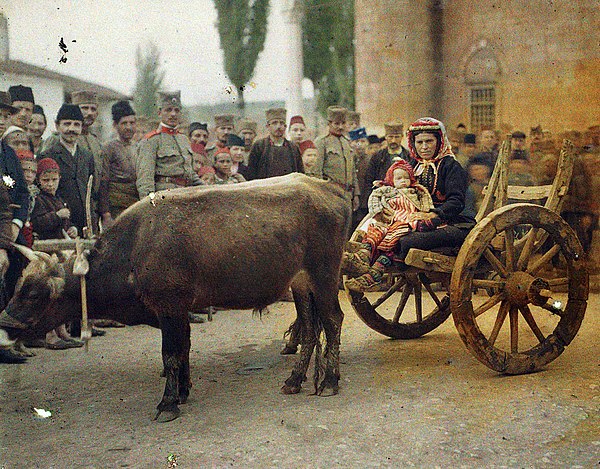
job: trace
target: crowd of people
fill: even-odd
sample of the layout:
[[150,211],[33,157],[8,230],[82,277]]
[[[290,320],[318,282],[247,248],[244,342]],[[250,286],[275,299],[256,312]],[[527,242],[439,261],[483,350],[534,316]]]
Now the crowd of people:
[[[69,103],[64,103],[54,118],[55,131],[48,139],[43,138],[48,122],[42,107],[35,102],[33,89],[18,84],[0,93],[0,168],[3,178],[2,200],[8,203],[10,218],[0,239],[0,265],[3,276],[2,307],[13,293],[25,261],[10,247],[13,242],[31,247],[36,239],[90,237],[111,226],[117,216],[138,200],[156,191],[183,187],[233,184],[298,172],[331,181],[341,189],[352,208],[354,229],[370,211],[376,222],[367,228],[369,240],[344,259],[346,267],[361,273],[349,287],[365,291],[377,285],[393,251],[400,262],[410,248],[460,244],[471,226],[498,155],[499,140],[508,129],[481,128],[476,135],[461,124],[447,131],[442,122],[427,117],[414,121],[405,135],[403,122],[385,122],[383,137],[369,132],[361,125],[360,114],[335,105],[327,109],[327,132],[313,140],[316,129],[308,129],[303,116],[288,116],[285,108],[267,109],[264,122],[265,135],[260,138],[258,122],[232,115],[215,115],[213,123],[183,122],[180,92],[161,92],[158,97],[158,123],[136,115],[130,101],[117,101],[112,107],[114,138],[104,142],[93,129],[98,117],[98,99],[92,91],[73,92]],[[589,185],[585,154],[597,153],[600,147],[600,130],[597,125],[582,133],[570,132],[563,136],[573,140],[578,153],[570,198],[562,214],[575,229],[588,253],[599,213]],[[528,136],[521,130],[510,131],[511,147],[509,184],[539,185],[551,182],[556,171],[558,149],[553,137],[539,126],[531,128]],[[76,324],[68,330],[61,326],[36,345],[58,350],[82,345]],[[30,353],[25,348],[0,351],[0,363],[22,363]],[[121,326],[111,322],[95,323],[94,335],[104,334],[100,326]],[[91,179],[91,206],[85,203]]]

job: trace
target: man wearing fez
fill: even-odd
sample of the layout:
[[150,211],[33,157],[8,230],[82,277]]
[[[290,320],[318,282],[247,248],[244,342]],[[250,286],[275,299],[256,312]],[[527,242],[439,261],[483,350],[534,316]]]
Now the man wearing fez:
[[233,132],[234,128],[234,116],[229,114],[224,115],[219,115],[215,116],[215,134],[216,140],[214,144],[206,148],[207,153],[213,162],[216,151],[227,146],[227,138],[228,134]]
[[403,136],[403,124],[397,121],[384,124],[385,130],[385,139],[387,143],[387,147],[383,148],[373,155],[371,159],[366,173],[365,186],[368,192],[365,196],[368,199],[372,191],[374,181],[384,179],[387,171],[393,163],[402,159],[414,165],[408,151],[401,144]]
[[109,184],[109,218],[115,218],[123,211],[138,200],[138,194],[136,184],[135,153],[135,145],[132,140],[136,130],[136,117],[135,112],[128,101],[119,101],[113,105],[111,109],[114,129],[118,137],[103,145],[102,152],[106,162],[107,172],[106,176]]
[[17,86],[11,86],[8,91],[11,99],[11,105],[18,110],[12,117],[12,124],[21,128],[26,129],[31,119],[35,103],[32,88],[21,85]]
[[166,92],[159,93],[159,111],[160,123],[158,128],[145,136],[139,143],[137,157],[137,186],[139,197],[142,198],[156,191],[203,184],[198,175],[193,169],[192,152],[187,136],[178,131],[177,127],[181,122],[181,104],[180,91],[170,93]]
[[359,208],[359,202],[360,190],[354,164],[354,156],[349,141],[344,135],[346,131],[347,109],[337,106],[331,106],[327,109],[328,135],[318,138],[315,143],[317,150],[317,159],[310,174],[323,179],[331,180],[343,189],[347,199],[351,202],[353,212]]
[[257,140],[252,146],[250,153],[247,174],[249,180],[266,178],[284,175],[296,172],[304,172],[302,160],[298,147],[285,138],[286,125],[286,110],[282,108],[273,108],[266,111],[266,125],[269,135],[265,138]]
[[[58,138],[38,156],[38,159],[51,158],[57,162],[60,168],[60,178],[57,195],[65,201],[71,211],[71,222],[77,227],[78,233],[83,233],[83,227],[87,226],[85,204],[89,175],[95,175],[95,164],[93,155],[80,144],[80,139],[84,118],[79,106],[72,104],[63,104],[59,110],[55,122]],[[92,190],[92,198],[96,199],[97,193]]]

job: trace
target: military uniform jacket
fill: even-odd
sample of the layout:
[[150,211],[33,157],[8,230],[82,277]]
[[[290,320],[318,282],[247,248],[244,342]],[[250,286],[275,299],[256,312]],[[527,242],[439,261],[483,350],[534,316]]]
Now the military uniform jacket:
[[344,136],[338,137],[330,134],[326,136],[318,138],[315,143],[318,152],[316,161],[309,175],[330,180],[344,187],[347,192],[352,192],[353,197],[360,195],[360,189],[355,168],[354,159],[354,155],[348,139]]
[[186,179],[190,185],[202,185],[199,176],[193,171],[192,158],[192,153],[189,142],[186,136],[178,132],[161,132],[161,127],[150,133],[139,142],[136,164],[137,179],[136,183],[140,199],[156,190],[155,178],[160,177],[173,177]]
[[109,211],[109,202],[108,168],[106,158],[102,150],[102,145],[100,139],[97,134],[89,129],[87,134],[81,134],[78,140],[78,145],[85,149],[93,155],[95,168],[94,179],[94,189],[98,195],[98,204],[97,211],[102,214]]
[[[79,233],[82,233],[82,229],[86,224],[85,203],[88,179],[90,175],[95,175],[94,156],[78,144],[74,155],[59,141],[49,148],[42,152],[38,158],[40,159],[48,157],[54,159],[58,164],[60,168],[60,181],[56,195],[66,202],[71,211],[71,218],[73,225],[77,227]],[[93,189],[92,194],[92,202],[97,199],[97,194]],[[92,224],[95,226],[94,219]]]

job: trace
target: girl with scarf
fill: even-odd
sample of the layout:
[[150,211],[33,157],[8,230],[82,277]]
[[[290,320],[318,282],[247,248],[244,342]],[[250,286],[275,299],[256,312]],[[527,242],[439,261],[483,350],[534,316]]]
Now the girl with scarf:
[[474,218],[462,213],[465,206],[465,196],[468,185],[467,174],[455,158],[450,146],[443,123],[433,118],[426,117],[418,120],[410,126],[407,134],[409,151],[416,162],[414,173],[418,183],[426,188],[432,198],[433,207],[427,211],[416,211],[407,215],[407,221],[426,227],[438,227],[431,230],[413,230],[398,238],[394,248],[394,253],[386,252],[379,256],[374,264],[360,277],[350,280],[349,288],[359,291],[368,291],[378,286],[382,279],[386,267],[392,264],[392,259],[400,262],[400,268],[407,268],[403,262],[410,248],[429,250],[440,247],[456,247],[460,246],[475,223]]

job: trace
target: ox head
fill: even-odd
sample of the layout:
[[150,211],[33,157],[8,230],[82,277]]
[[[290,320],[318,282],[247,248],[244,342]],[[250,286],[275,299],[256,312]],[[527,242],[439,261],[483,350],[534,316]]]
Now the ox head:
[[16,287],[15,293],[6,307],[0,314],[0,348],[10,346],[16,339],[42,337],[45,333],[62,324],[67,320],[68,312],[59,304],[65,289],[65,269],[56,256],[34,251],[22,246],[14,246],[30,261]]

